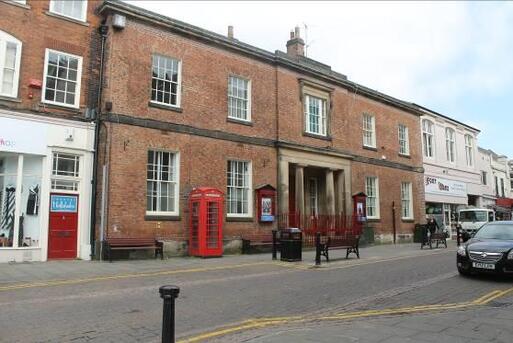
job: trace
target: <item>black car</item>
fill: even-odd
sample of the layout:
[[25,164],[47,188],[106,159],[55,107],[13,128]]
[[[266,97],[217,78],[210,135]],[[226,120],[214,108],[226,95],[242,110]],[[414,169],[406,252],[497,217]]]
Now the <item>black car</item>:
[[464,275],[468,275],[474,272],[491,272],[503,274],[513,274],[513,221],[502,221],[498,222],[491,222],[484,225],[475,233],[473,237],[459,247],[457,253],[457,267],[460,274]]

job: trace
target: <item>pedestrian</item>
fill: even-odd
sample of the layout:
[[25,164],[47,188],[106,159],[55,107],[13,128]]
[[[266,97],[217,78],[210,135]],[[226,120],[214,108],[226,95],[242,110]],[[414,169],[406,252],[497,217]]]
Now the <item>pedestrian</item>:
[[427,227],[430,234],[432,236],[435,232],[440,230],[440,228],[436,221],[433,217],[431,217],[428,222]]

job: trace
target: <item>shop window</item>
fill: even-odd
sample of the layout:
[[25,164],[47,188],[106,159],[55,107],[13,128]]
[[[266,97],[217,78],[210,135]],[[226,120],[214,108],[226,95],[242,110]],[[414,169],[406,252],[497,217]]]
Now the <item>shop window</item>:
[[227,216],[244,217],[250,217],[252,213],[251,208],[252,201],[251,186],[251,163],[244,161],[228,161],[227,170]]
[[5,247],[38,247],[40,238],[41,217],[40,206],[42,171],[42,158],[36,156],[8,154],[0,154],[0,248]]
[[147,165],[147,214],[178,215],[178,164],[178,154],[169,152],[159,151],[149,151]]

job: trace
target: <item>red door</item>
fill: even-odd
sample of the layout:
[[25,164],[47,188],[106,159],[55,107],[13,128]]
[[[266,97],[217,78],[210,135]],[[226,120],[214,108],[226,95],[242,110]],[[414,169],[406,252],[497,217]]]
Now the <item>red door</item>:
[[60,194],[50,194],[49,234],[48,253],[48,259],[71,259],[77,257],[77,237],[78,215],[78,195]]

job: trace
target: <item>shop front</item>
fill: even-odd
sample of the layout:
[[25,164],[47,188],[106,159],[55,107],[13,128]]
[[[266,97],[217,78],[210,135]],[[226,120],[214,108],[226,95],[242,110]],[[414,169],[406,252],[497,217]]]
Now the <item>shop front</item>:
[[45,261],[49,259],[75,258],[90,259],[90,205],[93,156],[94,124],[50,118],[0,110],[0,262]]
[[456,235],[457,214],[459,209],[468,206],[467,184],[464,182],[446,179],[433,176],[425,175],[424,177],[426,205],[425,204],[427,218],[434,218],[440,227],[449,230],[452,236]]

